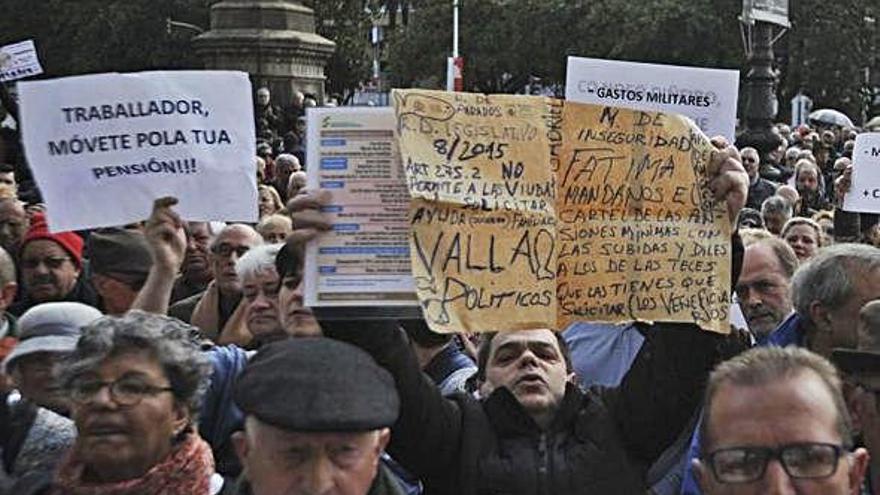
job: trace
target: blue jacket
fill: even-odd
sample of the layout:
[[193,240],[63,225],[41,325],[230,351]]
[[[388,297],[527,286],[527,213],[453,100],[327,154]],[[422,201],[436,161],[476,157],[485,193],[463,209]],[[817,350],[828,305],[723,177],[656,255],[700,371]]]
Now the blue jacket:
[[241,470],[241,466],[236,455],[230,438],[232,433],[243,428],[243,413],[233,404],[233,390],[238,376],[248,362],[249,353],[240,347],[233,345],[211,347],[206,351],[213,368],[210,383],[201,408],[199,422],[199,435],[208,442],[214,453],[217,473],[229,477],[237,477]]

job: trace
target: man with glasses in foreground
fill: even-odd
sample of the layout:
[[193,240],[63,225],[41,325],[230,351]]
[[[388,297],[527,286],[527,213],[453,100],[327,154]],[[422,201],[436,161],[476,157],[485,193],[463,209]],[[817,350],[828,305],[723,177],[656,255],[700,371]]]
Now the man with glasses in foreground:
[[844,401],[840,379],[834,367],[825,359],[804,349],[767,347],[754,349],[720,365],[712,374],[706,391],[703,421],[701,427],[701,457],[694,461],[695,472],[704,493],[710,495],[789,494],[859,495],[868,464],[869,454],[864,448],[853,449],[851,420]]

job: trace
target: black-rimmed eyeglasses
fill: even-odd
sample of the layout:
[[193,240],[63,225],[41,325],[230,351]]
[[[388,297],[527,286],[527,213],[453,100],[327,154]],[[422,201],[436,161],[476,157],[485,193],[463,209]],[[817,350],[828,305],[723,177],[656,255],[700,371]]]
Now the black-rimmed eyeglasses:
[[786,473],[793,479],[815,479],[829,477],[835,473],[840,456],[845,450],[842,446],[825,443],[798,443],[785,445],[776,448],[766,447],[739,447],[720,449],[710,453],[705,458],[717,481],[721,483],[748,483],[761,479],[765,474],[769,460],[778,459]]
[[147,396],[156,395],[163,392],[173,392],[173,387],[160,387],[148,384],[139,379],[123,378],[112,382],[84,379],[76,380],[69,385],[68,392],[72,401],[79,403],[86,403],[92,400],[104,387],[108,387],[111,399],[121,406],[133,406],[139,403]]

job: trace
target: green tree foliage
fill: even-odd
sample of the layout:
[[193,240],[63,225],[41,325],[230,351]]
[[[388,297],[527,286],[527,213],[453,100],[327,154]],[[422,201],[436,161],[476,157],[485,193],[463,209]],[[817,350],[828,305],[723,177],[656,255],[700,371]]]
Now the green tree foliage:
[[364,9],[366,0],[315,0],[303,2],[315,11],[317,32],[337,44],[335,53],[328,63],[325,72],[327,76],[327,93],[345,94],[357,88],[358,84],[369,77],[371,64],[369,33],[372,22],[368,11]]
[[47,76],[57,76],[112,71],[126,71],[196,67],[201,65],[190,47],[189,41],[194,33],[167,33],[166,17],[208,27],[208,5],[203,0],[6,0],[0,20],[0,45],[30,38],[34,38]]
[[[461,10],[461,51],[465,59],[465,86],[486,91],[514,90],[532,74],[550,82],[564,83],[566,56],[571,55],[718,67],[738,67],[741,53],[735,6],[726,0],[647,0],[636,2],[625,0],[608,0],[601,2],[586,0],[464,0]],[[452,1],[413,0],[410,25],[394,40],[388,59],[397,83],[431,85],[443,80],[445,60],[451,50]]]
[[817,0],[799,0],[791,3],[792,30],[786,34],[777,47],[781,60],[780,110],[787,115],[789,111],[787,102],[801,89],[814,100],[814,108],[830,107],[840,109],[858,123],[865,102],[861,94],[865,86],[864,68],[868,67],[875,73],[879,70],[874,53],[877,48],[877,33],[880,11],[880,0],[839,0],[830,3]]
[[[134,71],[156,69],[201,68],[202,64],[192,47],[191,40],[197,33],[184,29],[175,28],[168,32],[166,22],[168,18],[193,24],[207,30],[210,26],[209,7],[218,0],[4,0],[0,23],[0,45],[31,38],[35,40],[47,77],[113,71]],[[316,31],[337,43],[337,50],[327,67],[328,91],[341,93],[354,88],[369,75],[370,64],[368,35],[371,22],[363,7],[366,0],[314,0],[303,2],[316,10]]]

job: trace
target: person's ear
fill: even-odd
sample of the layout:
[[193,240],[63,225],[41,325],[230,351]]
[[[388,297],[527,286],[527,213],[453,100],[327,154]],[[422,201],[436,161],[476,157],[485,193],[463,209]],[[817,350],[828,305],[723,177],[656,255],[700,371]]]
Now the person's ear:
[[183,404],[176,401],[175,402],[174,410],[175,418],[173,422],[175,438],[183,432],[191,424],[189,409]]
[[231,438],[235,452],[243,467],[246,471],[246,467],[248,458],[249,448],[245,431],[240,430],[233,433],[230,438]]
[[91,276],[91,283],[95,290],[100,294],[106,293],[109,289],[108,284],[107,285],[108,280],[100,274],[94,273]]
[[377,455],[381,455],[381,454],[385,449],[390,440],[391,433],[389,428],[386,427],[380,430],[377,444],[376,448]]
[[7,307],[12,304],[16,296],[18,287],[16,282],[8,282],[0,288],[0,303],[3,307]]
[[868,451],[864,448],[856,448],[849,456],[850,458],[848,475],[849,479],[849,487],[851,495],[858,495],[860,494],[867,471],[870,459]]
[[703,493],[710,493],[709,486],[709,477],[712,475],[709,472],[708,466],[703,463],[698,459],[693,459],[691,462],[692,469],[695,478]]
[[812,323],[813,328],[808,333],[808,346],[811,351],[826,357],[830,356],[830,352],[832,347],[832,319],[830,309],[817,301],[813,301],[808,308],[809,318]]

